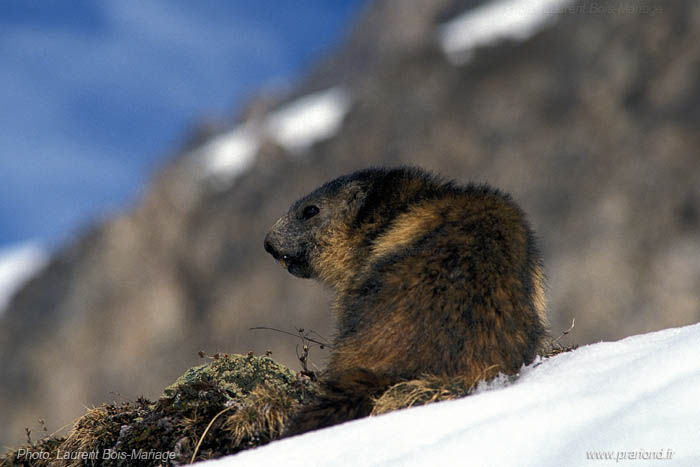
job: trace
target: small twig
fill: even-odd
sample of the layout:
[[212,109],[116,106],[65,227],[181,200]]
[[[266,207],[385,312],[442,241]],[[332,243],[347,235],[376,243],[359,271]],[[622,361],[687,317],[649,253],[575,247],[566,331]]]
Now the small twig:
[[299,353],[299,347],[297,344],[296,349],[296,354],[298,358],[302,365],[302,369],[304,373],[308,371],[307,364],[309,349],[307,345],[303,345],[303,353],[301,356]]
[[[323,336],[321,335],[317,332],[313,330],[309,330],[309,334],[314,334],[319,337],[318,338],[323,340],[324,342],[323,344],[319,344],[321,349],[325,347],[333,348],[332,344]],[[308,340],[308,335],[307,338]]]
[[557,343],[560,339],[569,334],[571,330],[573,330],[575,326],[575,316],[572,320],[572,324],[571,325],[567,330],[563,331],[561,335],[552,341],[553,343]]
[[298,351],[298,344],[296,348],[296,353],[298,358],[302,365],[302,369],[301,374],[310,378],[315,381],[316,379],[316,375],[314,371],[308,369],[308,363],[309,347],[305,342],[303,346],[303,352],[301,356]]
[[[332,345],[327,342],[322,342],[312,338],[308,337],[308,334],[311,333],[318,335],[315,331],[311,331],[305,335],[303,334],[304,330],[303,328],[298,329],[296,334],[291,332],[286,331],[270,327],[253,327],[248,330],[270,330],[282,333],[291,336],[298,337],[301,335],[302,338],[307,340],[318,345],[322,348],[326,347],[333,348]],[[326,339],[319,335],[319,337],[325,340]]]
[[[230,354],[224,353],[222,353],[218,352],[212,355],[209,355],[205,352],[200,350],[198,353],[198,356],[203,359],[206,358],[214,360],[218,360],[222,358],[228,358]],[[252,351],[247,354],[252,355]]]
[[[302,366],[301,374],[310,378],[316,381],[316,373],[309,369],[309,352],[312,345],[310,344],[316,344],[322,349],[327,348],[325,347],[334,348],[323,336],[312,330],[307,331],[303,328],[298,328],[296,334],[286,331],[269,327],[253,327],[248,330],[270,330],[284,334],[297,337],[301,339],[302,347],[302,351],[300,354],[298,344],[296,347],[296,355]],[[320,340],[310,337],[311,334],[315,334]]]
[[44,418],[40,418],[38,421],[45,435],[48,434],[48,430],[47,426],[46,421]]
[[232,406],[224,409],[215,415],[209,423],[206,428],[199,440],[195,448],[192,456],[190,462],[190,464],[194,463],[196,456],[203,441],[206,435],[213,424],[218,417],[224,413],[234,408],[234,406]]
[[75,420],[67,423],[53,432],[47,437],[52,438],[60,432],[66,428],[76,423],[78,419]]

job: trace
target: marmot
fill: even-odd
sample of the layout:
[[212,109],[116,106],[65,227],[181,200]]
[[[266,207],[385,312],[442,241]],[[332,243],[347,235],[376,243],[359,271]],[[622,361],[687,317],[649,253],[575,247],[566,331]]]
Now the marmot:
[[533,361],[546,333],[542,266],[534,237],[522,210],[505,194],[486,185],[459,185],[415,168],[366,169],[332,180],[299,200],[274,225],[264,240],[264,248],[294,276],[319,279],[336,290],[337,333],[326,372],[321,377],[323,396],[303,409],[292,419],[291,435],[369,415],[373,400],[392,384],[429,375],[464,378],[471,383],[503,373],[516,374],[523,365]]

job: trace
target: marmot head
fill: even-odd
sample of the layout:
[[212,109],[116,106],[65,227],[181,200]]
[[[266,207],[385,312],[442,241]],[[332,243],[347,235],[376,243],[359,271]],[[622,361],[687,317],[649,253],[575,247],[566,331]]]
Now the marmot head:
[[293,275],[304,278],[316,278],[326,281],[334,282],[324,272],[323,264],[327,254],[346,249],[348,245],[344,244],[343,239],[365,201],[367,190],[372,178],[370,171],[363,171],[335,179],[329,182],[295,202],[290,208],[273,226],[265,238],[264,247],[277,261]]
[[304,278],[316,278],[336,288],[344,283],[368,261],[372,250],[372,242],[391,222],[394,217],[407,209],[409,205],[437,195],[452,186],[418,168],[400,167],[391,169],[371,168],[340,177],[327,183],[293,204],[287,213],[276,222],[265,238],[265,249],[293,275]]

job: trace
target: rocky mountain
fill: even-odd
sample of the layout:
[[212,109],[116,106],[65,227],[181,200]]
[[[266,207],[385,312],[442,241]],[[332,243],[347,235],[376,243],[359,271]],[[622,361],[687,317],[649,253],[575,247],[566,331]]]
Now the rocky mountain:
[[[258,325],[292,331],[301,327],[331,338],[330,292],[313,282],[296,279],[280,269],[261,247],[265,232],[292,201],[335,175],[371,165],[417,164],[461,181],[487,181],[513,194],[530,216],[544,254],[552,334],[556,335],[577,321],[567,340],[581,344],[697,322],[700,316],[700,3],[693,0],[635,1],[503,0],[488,4],[475,0],[379,0],[370,4],[343,46],[316,68],[286,96],[260,96],[236,120],[217,130],[201,130],[156,174],[142,202],[124,213],[99,224],[56,253],[44,271],[17,293],[0,321],[3,384],[0,388],[0,441],[8,445],[23,438],[25,426],[37,430],[36,419],[45,418],[51,431],[69,422],[87,406],[111,399],[153,396],[199,359],[197,352],[265,352],[295,368],[299,339],[271,331],[248,330]],[[322,367],[325,351],[313,347],[310,360]]]

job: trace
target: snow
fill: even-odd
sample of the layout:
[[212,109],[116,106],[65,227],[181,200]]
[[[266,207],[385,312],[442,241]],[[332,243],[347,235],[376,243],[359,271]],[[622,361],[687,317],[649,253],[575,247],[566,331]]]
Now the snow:
[[212,186],[220,189],[225,188],[240,175],[252,167],[256,159],[259,146],[259,138],[255,127],[251,124],[244,124],[226,133],[220,135],[205,144],[198,152],[202,166],[202,178],[207,179]]
[[337,132],[344,117],[349,109],[349,99],[346,93],[338,87],[305,96],[289,104],[274,112],[267,120],[267,129],[275,140],[293,154],[301,153],[317,142],[330,138]]
[[493,1],[469,10],[444,24],[440,29],[440,41],[443,50],[453,64],[460,65],[469,61],[474,49],[480,46],[492,44],[505,38],[517,40],[525,40],[533,35],[557,15],[563,11],[572,0],[493,0]]
[[424,406],[360,420],[277,442],[233,456],[209,462],[212,467],[285,465],[290,466],[322,465],[326,466],[465,465],[492,466],[603,466],[645,461],[635,465],[700,465],[700,406],[697,402],[700,388],[700,324],[626,338],[620,341],[594,344],[535,363],[523,369],[519,379],[508,385],[498,384],[463,399]]
[[346,92],[341,87],[335,87],[326,90],[304,96],[277,109],[261,122],[249,121],[233,129],[216,137],[197,150],[196,157],[200,167],[200,178],[205,180],[216,189],[224,189],[230,187],[238,176],[247,171],[254,165],[261,143],[265,139],[271,139],[293,156],[298,156],[309,150],[311,146],[336,134],[350,106],[350,100]]
[[34,242],[28,242],[11,246],[0,250],[0,315],[4,310],[12,297],[25,283],[45,266],[48,260],[48,255],[38,243]]

